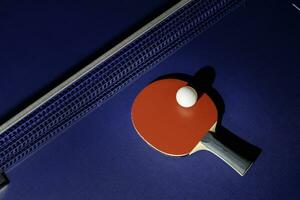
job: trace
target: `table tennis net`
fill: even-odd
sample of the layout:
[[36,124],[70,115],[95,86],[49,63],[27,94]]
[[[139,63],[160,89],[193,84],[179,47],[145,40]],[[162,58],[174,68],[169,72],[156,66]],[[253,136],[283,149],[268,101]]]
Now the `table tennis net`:
[[193,0],[175,12],[151,29],[146,32],[103,62],[98,65],[82,77],[67,87],[22,119],[9,128],[0,135],[0,170],[6,171],[38,149],[43,145],[61,133],[76,122],[101,105],[139,77],[148,71],[177,50],[224,17],[243,2],[242,0]]

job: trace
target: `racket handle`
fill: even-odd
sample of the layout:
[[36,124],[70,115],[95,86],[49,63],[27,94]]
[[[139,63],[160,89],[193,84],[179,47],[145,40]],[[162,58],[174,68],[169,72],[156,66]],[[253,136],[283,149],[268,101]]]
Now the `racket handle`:
[[246,173],[251,166],[253,162],[243,157],[232,150],[228,147],[223,144],[218,140],[214,137],[212,133],[208,133],[201,141],[201,142],[205,149],[216,155],[242,176]]

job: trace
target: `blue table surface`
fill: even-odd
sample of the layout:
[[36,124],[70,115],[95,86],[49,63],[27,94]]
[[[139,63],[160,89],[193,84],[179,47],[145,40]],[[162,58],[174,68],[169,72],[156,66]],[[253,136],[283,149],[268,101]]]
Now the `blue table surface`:
[[[134,83],[30,157],[7,172],[10,182],[9,186],[0,191],[0,199],[10,200],[59,199],[170,199],[174,200],[179,199],[299,199],[300,177],[299,163],[300,153],[300,94],[299,90],[300,72],[300,12],[287,1],[257,1],[251,1],[220,22]],[[175,1],[163,0],[141,1],[136,0],[84,1],[39,1],[35,0],[24,2],[13,0],[3,0],[0,5],[0,120],[3,122],[37,97],[77,70],[96,55],[100,54],[152,17],[159,13]],[[199,152],[189,157],[179,158],[167,157],[155,151],[144,143],[135,132],[130,119],[130,110],[133,101],[138,92],[150,82],[160,76],[171,73],[183,73],[192,75],[207,64],[213,66],[216,76],[213,86],[223,97],[225,104],[225,112],[222,124],[238,136],[262,149],[260,156],[246,175],[241,177],[219,159],[207,152]]]

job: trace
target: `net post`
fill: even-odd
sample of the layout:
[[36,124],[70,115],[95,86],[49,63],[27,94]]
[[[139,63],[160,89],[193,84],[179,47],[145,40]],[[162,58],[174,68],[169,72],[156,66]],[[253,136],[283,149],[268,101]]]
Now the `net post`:
[[7,177],[4,172],[0,171],[0,190],[3,189],[7,184],[8,186],[9,181]]

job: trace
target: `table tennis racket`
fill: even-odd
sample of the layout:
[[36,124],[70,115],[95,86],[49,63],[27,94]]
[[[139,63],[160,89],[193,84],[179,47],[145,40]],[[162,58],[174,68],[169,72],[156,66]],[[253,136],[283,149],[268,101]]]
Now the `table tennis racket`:
[[199,95],[194,105],[190,107],[184,107],[179,105],[176,99],[176,95],[180,89],[188,85],[186,81],[175,79],[164,79],[153,82],[143,89],[137,96],[133,104],[131,114],[133,124],[137,132],[143,140],[155,149],[164,154],[171,156],[183,156],[190,155],[201,150],[206,150],[214,154],[220,158],[242,176],[245,174],[252,164],[252,162],[243,157],[226,146],[216,139],[214,135],[218,121],[218,111],[214,102],[205,92]]

